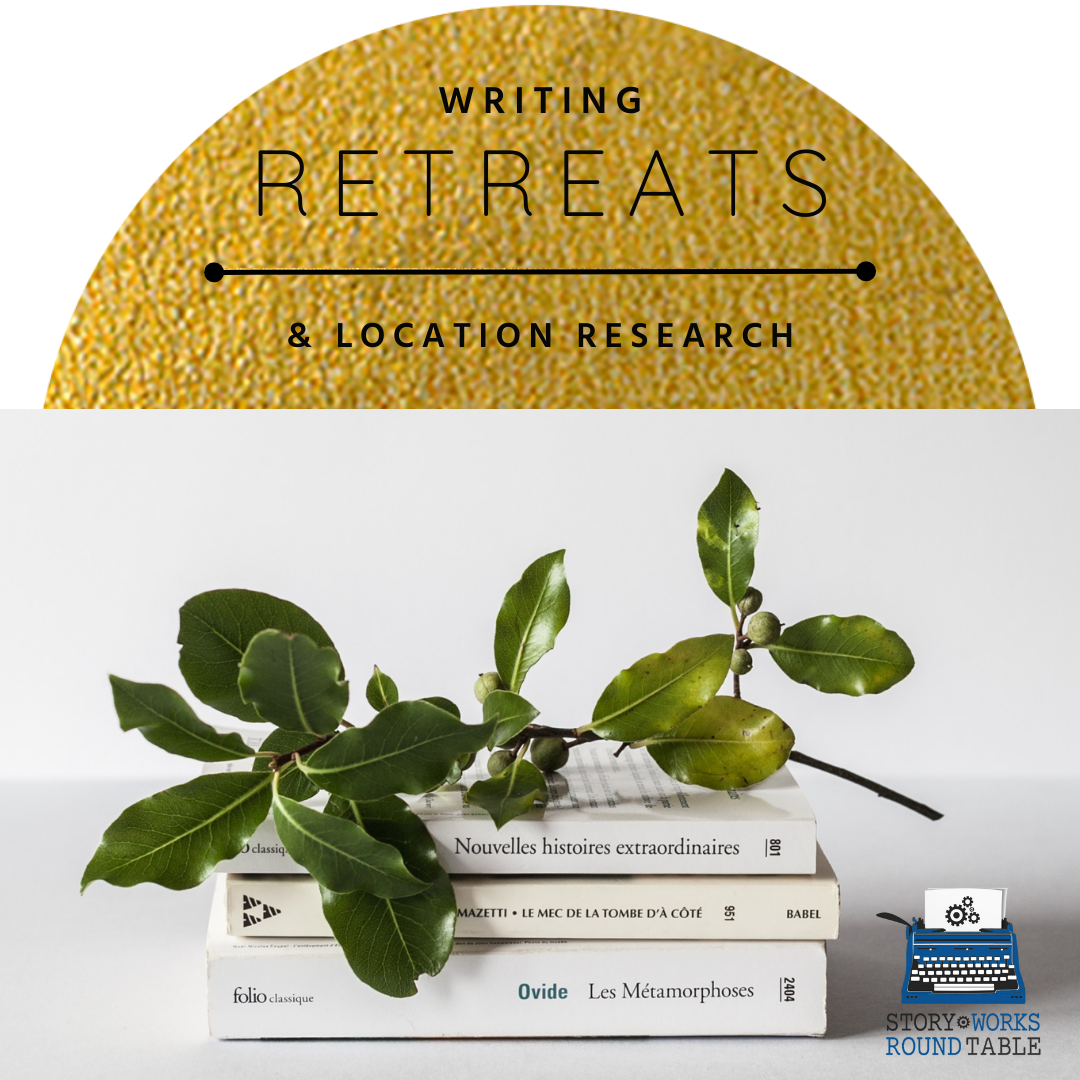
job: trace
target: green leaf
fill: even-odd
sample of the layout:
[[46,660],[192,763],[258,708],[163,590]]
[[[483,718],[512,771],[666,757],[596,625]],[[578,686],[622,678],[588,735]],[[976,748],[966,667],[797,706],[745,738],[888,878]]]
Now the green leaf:
[[[297,801],[305,801],[317,793],[319,789],[294,765],[285,765],[279,772],[279,793]],[[307,733],[276,729],[262,742],[259,748],[260,752],[271,752],[277,755],[298,751],[312,742],[311,736]],[[254,772],[269,772],[270,758],[256,758],[252,767]]]
[[349,821],[364,828],[372,837],[399,850],[402,854],[406,865],[417,878],[429,884],[434,882],[442,870],[435,843],[424,823],[401,798],[394,796],[363,802],[332,795],[327,802],[325,814]]
[[462,762],[467,760],[467,756],[456,759],[448,774],[436,788],[450,787],[457,784],[460,780],[463,772]]
[[566,623],[570,608],[570,594],[563,562],[565,550],[559,550],[538,559],[527,568],[521,578],[506,594],[496,620],[494,647],[496,667],[505,687],[514,692],[519,690],[527,673],[543,655],[554,647],[556,636]]
[[359,804],[332,795],[325,812],[345,817],[364,827],[374,837],[399,849],[409,870],[420,879],[434,881],[426,891],[398,899],[382,899],[363,892],[341,894],[322,888],[323,911],[356,976],[379,992],[399,998],[416,994],[415,980],[422,974],[435,975],[444,967],[452,949],[457,907],[450,879],[439,864],[435,846],[422,821],[397,797]]
[[466,803],[482,807],[492,818],[498,830],[517,817],[531,810],[535,801],[547,802],[547,788],[543,775],[537,767],[519,756],[502,772],[492,778],[474,783],[466,793]]
[[592,721],[581,730],[593,730],[607,739],[631,742],[671,729],[711,699],[718,691],[729,671],[734,642],[734,635],[711,635],[681,641],[663,654],[650,654],[616,676],[601,695],[594,710]]
[[701,506],[698,516],[697,539],[700,560],[708,584],[715,594],[731,609],[734,621],[738,622],[736,607],[750,583],[754,568],[754,550],[758,539],[759,519],[757,503],[749,489],[737,475],[726,468],[717,486]]
[[301,762],[300,769],[321,788],[347,798],[368,801],[399,793],[421,794],[441,784],[459,756],[477,751],[485,746],[494,724],[464,725],[444,709],[425,701],[400,701],[378,713],[369,725],[340,733]]
[[126,887],[150,881],[175,890],[192,888],[206,879],[220,861],[235,857],[266,818],[271,804],[271,775],[246,772],[209,774],[151,796],[127,808],[108,828],[81,881],[83,891],[95,879]]
[[489,693],[483,704],[483,718],[485,722],[495,722],[494,731],[489,741],[488,749],[506,743],[515,737],[539,716],[539,711],[521,696],[511,691],[496,690]]
[[398,688],[392,679],[381,671],[378,666],[374,666],[373,673],[367,684],[365,693],[367,701],[377,712],[399,701]]
[[432,704],[460,720],[461,716],[460,710],[456,704],[449,699],[439,696],[433,696],[420,699]]
[[768,647],[772,657],[789,678],[826,693],[842,693],[854,696],[885,691],[906,677],[914,667],[914,659],[909,648],[899,635],[866,616],[839,617],[828,615],[804,620],[785,629],[776,643]]
[[471,767],[476,757],[476,753],[469,753],[456,759],[449,773],[438,787],[442,788],[454,786],[460,781],[464,771]]
[[794,733],[775,713],[745,701],[729,697],[715,697],[672,730],[645,740],[641,743],[664,771],[682,783],[717,789],[744,788],[760,782],[781,767],[786,761],[794,742]]
[[269,629],[260,632],[251,639],[241,661],[237,683],[243,701],[254,706],[259,719],[285,729],[318,735],[327,734],[336,728],[344,715],[349,699],[348,683],[342,680],[342,664],[333,646],[319,647],[305,635]]
[[151,743],[171,753],[205,762],[233,760],[251,757],[254,753],[237,733],[220,734],[212,727],[199,719],[180,695],[165,685],[139,683],[109,675],[115,706],[122,731],[137,729]]
[[415,979],[421,974],[438,975],[452,951],[456,909],[455,895],[449,877],[445,874],[424,892],[402,899],[382,899],[363,892],[340,894],[321,888],[324,915],[356,976],[382,994],[401,998],[416,995]]
[[239,664],[251,640],[258,632],[271,628],[291,633],[303,633],[321,647],[332,646],[332,642],[322,627],[307,613],[292,603],[264,593],[238,589],[207,591],[188,600],[180,610],[180,670],[192,693],[203,703],[246,721],[262,722],[255,708],[242,700],[237,684]]
[[315,810],[278,793],[273,800],[274,823],[279,837],[292,858],[303,866],[323,886],[335,892],[365,891],[381,897],[402,897],[424,891],[431,883],[417,878],[407,869],[397,848],[373,838],[359,823]]

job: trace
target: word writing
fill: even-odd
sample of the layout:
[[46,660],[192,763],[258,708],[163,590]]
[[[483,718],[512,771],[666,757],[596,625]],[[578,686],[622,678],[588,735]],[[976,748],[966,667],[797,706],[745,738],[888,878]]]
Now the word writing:
[[[504,109],[503,102],[506,95],[500,87],[488,86],[483,90],[485,114],[504,114],[508,108],[519,114],[525,112],[525,87],[517,86],[509,104]],[[526,99],[535,105],[540,114],[548,112],[548,95],[554,95],[553,102],[561,102],[561,108],[564,113],[574,112],[577,99],[570,86],[564,86],[560,94],[553,86],[536,86],[530,92],[537,97]],[[476,87],[468,86],[463,96],[460,87],[453,87],[449,96],[444,86],[438,87],[444,112],[450,114],[456,110],[463,114],[468,114]],[[578,111],[585,115],[591,114],[603,114],[606,109],[607,88],[602,86],[595,90],[590,87],[581,87],[581,107]],[[617,93],[616,102],[619,111],[628,114],[640,113],[641,103],[638,86],[626,86]],[[558,103],[551,108],[559,108]]]

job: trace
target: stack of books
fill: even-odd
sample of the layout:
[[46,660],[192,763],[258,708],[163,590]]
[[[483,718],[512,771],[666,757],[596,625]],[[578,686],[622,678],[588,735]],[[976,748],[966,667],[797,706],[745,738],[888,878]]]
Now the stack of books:
[[221,1038],[759,1035],[822,1035],[826,1025],[826,940],[838,937],[840,889],[817,841],[812,809],[786,767],[752,789],[724,792],[685,787],[667,776],[643,753],[613,757],[609,746],[577,747],[565,769],[548,777],[549,803],[497,830],[485,811],[463,804],[462,787],[487,774],[480,761],[458,786],[413,799],[453,880],[458,910],[455,948],[442,974],[420,978],[416,997],[387,998],[355,979],[323,916],[318,886],[285,852],[269,819],[237,858],[220,865],[207,943],[211,1035]]

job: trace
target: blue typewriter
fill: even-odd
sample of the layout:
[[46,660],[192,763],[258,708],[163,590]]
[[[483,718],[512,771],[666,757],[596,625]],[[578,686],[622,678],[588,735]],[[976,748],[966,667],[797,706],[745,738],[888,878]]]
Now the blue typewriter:
[[1004,919],[1000,928],[985,928],[969,931],[947,931],[943,929],[925,929],[924,920],[914,918],[908,923],[898,916],[883,912],[877,916],[905,925],[907,932],[907,968],[901,992],[901,1002],[943,1004],[947,1002],[981,1004],[1008,1003],[1024,1003],[1026,999],[1024,982],[1020,973],[1016,936],[1011,923]]

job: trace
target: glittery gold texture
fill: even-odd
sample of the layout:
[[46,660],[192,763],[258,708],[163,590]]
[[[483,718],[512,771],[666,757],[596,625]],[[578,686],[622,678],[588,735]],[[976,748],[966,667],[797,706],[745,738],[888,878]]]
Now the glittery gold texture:
[[[345,45],[296,69],[239,104],[183,153],[134,209],[96,268],[70,323],[50,383],[46,407],[1032,407],[1025,370],[1008,321],[980,264],[952,220],[911,169],[857,118],[798,77],[734,45],[669,23],[593,9],[521,7],[472,11],[404,25]],[[810,277],[230,277],[213,284],[202,275],[207,262],[243,266],[516,267],[853,267],[865,259],[878,267],[871,283],[849,275]],[[514,189],[493,190],[490,217],[483,214],[483,150],[519,150],[530,158],[528,218]],[[269,190],[258,217],[258,150],[290,149],[304,157],[305,218],[288,189]],[[633,219],[627,214],[654,150],[660,151],[686,214],[681,218],[669,198],[643,198]],[[813,210],[818,195],[784,175],[789,153],[813,147],[826,161],[801,157],[797,170],[826,189],[827,206],[816,218],[793,218],[782,204]],[[571,189],[574,208],[603,210],[604,217],[563,217],[563,150],[604,150],[572,161],[572,175],[602,182]],[[377,209],[378,217],[338,217],[338,150],[378,150],[378,155],[347,158],[346,177],[374,179],[375,185],[345,188],[346,209]],[[445,115],[437,87],[476,87],[469,115]],[[737,163],[737,216],[730,215],[730,158],[709,156],[709,149],[756,149]],[[425,216],[425,161],[403,150],[453,149],[432,159],[432,217]],[[579,112],[582,86],[607,88],[605,114]],[[638,86],[642,109],[635,116],[618,111],[614,98],[623,86]],[[482,112],[484,86],[503,88],[505,115]],[[521,344],[502,348],[494,333],[506,321],[522,328]],[[517,179],[518,159],[493,158],[492,179]],[[528,327],[551,323],[551,348],[530,347]],[[358,336],[364,323],[382,324],[384,344],[366,348]],[[312,348],[291,348],[287,341],[292,323],[304,322]],[[792,325],[792,346],[772,348],[771,324]],[[267,178],[291,179],[291,158],[267,163]],[[411,321],[412,349],[394,344],[393,327]],[[596,325],[596,348],[577,344],[580,322]],[[760,322],[761,349],[745,346],[739,332]],[[439,323],[445,346],[421,345],[431,322]],[[730,324],[732,348],[714,343],[714,324]],[[649,345],[631,346],[633,323],[646,323]],[[621,323],[619,348],[605,345],[605,324]],[[671,323],[671,348],[657,345],[658,323]],[[698,324],[704,345],[684,344],[691,323]],[[525,113],[513,112],[515,87],[525,87]],[[562,87],[572,87],[574,112],[562,112]],[[540,114],[536,86],[555,87]],[[654,167],[648,189],[664,189],[662,173]],[[471,323],[464,348],[453,323]],[[338,323],[354,347],[337,348]]]

